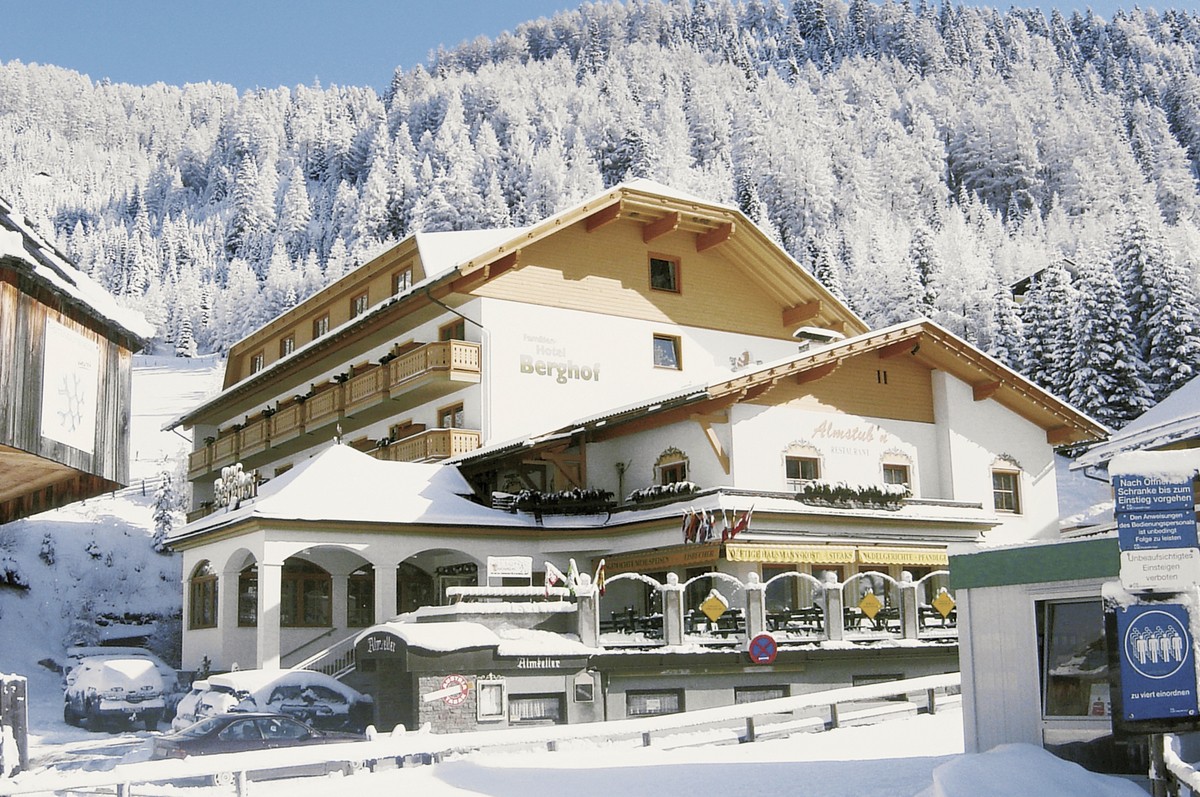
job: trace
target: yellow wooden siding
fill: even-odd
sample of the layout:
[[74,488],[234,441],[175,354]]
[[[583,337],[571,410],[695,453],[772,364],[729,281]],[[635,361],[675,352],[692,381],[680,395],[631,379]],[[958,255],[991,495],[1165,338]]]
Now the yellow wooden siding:
[[[846,360],[830,375],[816,381],[800,384],[793,380],[786,380],[751,403],[774,405],[792,403],[803,408],[865,416],[930,423],[934,422],[932,383],[930,370],[904,357],[881,359],[871,353]],[[886,371],[886,385],[881,381]]]
[[[782,324],[782,307],[764,294],[717,246],[699,254],[695,250],[695,234],[684,232],[669,233],[647,244],[642,241],[642,225],[620,220],[589,233],[581,222],[520,250],[519,266],[472,290],[473,295],[645,320],[765,336],[789,337]],[[649,257],[653,255],[679,260],[679,293],[649,288]]]

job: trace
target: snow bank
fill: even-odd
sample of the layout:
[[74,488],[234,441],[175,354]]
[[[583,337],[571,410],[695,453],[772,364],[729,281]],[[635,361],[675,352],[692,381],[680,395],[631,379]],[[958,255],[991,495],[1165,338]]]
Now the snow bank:
[[1037,746],[1026,744],[1000,745],[987,753],[957,757],[933,770],[933,785],[917,797],[1015,797],[1019,795],[1055,795],[1059,797],[1146,797],[1146,792],[1134,782],[1115,777],[1095,774],[1074,763],[1065,761]]

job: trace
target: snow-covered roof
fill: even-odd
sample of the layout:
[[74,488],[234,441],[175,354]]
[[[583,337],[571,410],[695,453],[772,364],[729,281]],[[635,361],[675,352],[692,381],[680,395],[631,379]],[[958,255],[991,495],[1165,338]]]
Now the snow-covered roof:
[[438,232],[417,232],[414,237],[427,278],[434,278],[450,272],[460,264],[497,246],[519,237],[529,228],[524,227]]
[[250,518],[317,521],[334,519],[348,522],[447,525],[529,526],[533,519],[482,506],[465,497],[473,491],[456,468],[440,465],[379,460],[346,445],[334,444],[311,459],[260,486],[256,498],[245,500],[236,510],[221,509],[182,528],[173,538],[177,539]]
[[356,643],[373,633],[386,632],[404,641],[408,647],[436,653],[488,648],[494,648],[497,656],[550,656],[591,655],[597,651],[582,644],[576,637],[542,630],[508,627],[493,629],[477,622],[459,621],[425,623],[419,622],[391,621],[368,628],[356,637]]
[[34,278],[47,285],[92,316],[107,325],[119,328],[126,336],[142,342],[154,336],[156,330],[140,313],[123,307],[100,285],[69,262],[67,257],[36,231],[23,215],[14,211],[4,200],[0,199],[0,258],[12,258],[25,264]]
[[1188,481],[1195,477],[1200,467],[1200,448],[1168,451],[1129,451],[1113,456],[1108,468],[1110,475],[1136,475],[1168,481]]
[[1200,437],[1200,377],[1195,377],[1125,426],[1105,442],[1092,447],[1073,462],[1070,468],[1077,469],[1103,466],[1119,454],[1130,451],[1155,449],[1192,438]]

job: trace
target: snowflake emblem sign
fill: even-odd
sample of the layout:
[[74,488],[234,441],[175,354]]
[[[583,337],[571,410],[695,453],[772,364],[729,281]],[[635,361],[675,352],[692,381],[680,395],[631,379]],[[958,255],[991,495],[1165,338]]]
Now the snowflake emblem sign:
[[63,375],[58,390],[59,395],[65,400],[62,407],[56,411],[63,429],[73,432],[79,429],[83,419],[84,389],[78,374],[73,372]]

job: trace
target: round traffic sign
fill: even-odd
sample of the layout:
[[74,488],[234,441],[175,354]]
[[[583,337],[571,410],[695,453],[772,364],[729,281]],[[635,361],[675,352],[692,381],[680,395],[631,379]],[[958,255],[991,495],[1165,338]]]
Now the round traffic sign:
[[452,706],[460,705],[466,701],[469,690],[469,685],[467,680],[464,676],[457,674],[452,674],[447,676],[441,681],[442,690],[448,690],[457,687],[458,691],[446,695],[444,699],[445,703]]
[[757,635],[750,640],[747,650],[750,661],[756,664],[772,664],[777,654],[777,645],[775,639],[769,634],[763,633]]

